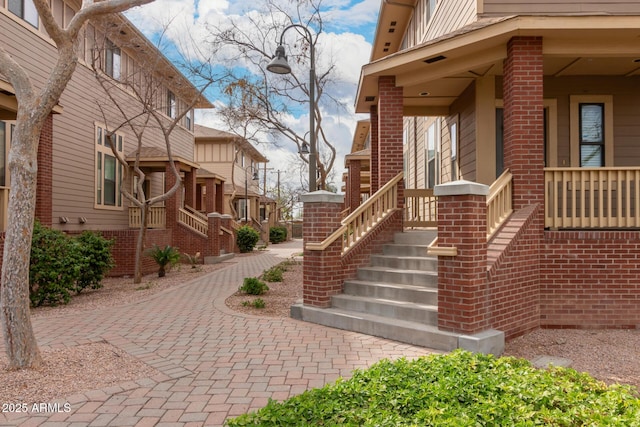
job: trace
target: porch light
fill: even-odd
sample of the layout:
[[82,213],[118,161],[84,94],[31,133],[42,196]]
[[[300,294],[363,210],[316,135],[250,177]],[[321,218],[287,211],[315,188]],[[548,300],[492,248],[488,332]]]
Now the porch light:
[[268,71],[278,74],[287,74],[291,73],[291,68],[286,58],[284,46],[281,43],[276,49],[275,55],[271,62],[266,67]]

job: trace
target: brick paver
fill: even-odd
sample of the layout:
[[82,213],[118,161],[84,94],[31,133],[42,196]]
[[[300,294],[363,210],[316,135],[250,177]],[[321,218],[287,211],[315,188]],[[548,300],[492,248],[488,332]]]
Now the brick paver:
[[281,400],[336,380],[339,376],[348,377],[354,369],[367,367],[383,358],[413,357],[430,353],[427,349],[351,332],[334,329],[290,319],[268,318],[236,313],[225,306],[224,299],[235,292],[245,277],[258,276],[264,270],[301,251],[301,241],[276,245],[258,255],[236,258],[229,266],[181,286],[155,295],[145,301],[73,315],[34,319],[34,328],[41,347],[68,346],[105,340],[154,367],[159,372],[156,376],[61,398],[58,402],[71,404],[71,413],[33,413],[23,416],[0,414],[0,426],[180,426],[222,426],[225,419],[265,406],[269,398]]

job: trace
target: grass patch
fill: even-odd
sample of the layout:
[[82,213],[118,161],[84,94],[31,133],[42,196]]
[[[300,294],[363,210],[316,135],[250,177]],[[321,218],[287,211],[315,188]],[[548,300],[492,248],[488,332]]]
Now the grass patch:
[[447,355],[434,355],[411,360],[381,361],[367,370],[356,370],[350,380],[341,379],[322,388],[310,390],[283,402],[271,401],[261,410],[226,421],[228,426],[374,426],[378,427],[417,426],[640,426],[640,401],[636,390],[629,386],[607,386],[586,374],[564,368],[536,369],[526,360],[507,357],[499,358],[459,350]]

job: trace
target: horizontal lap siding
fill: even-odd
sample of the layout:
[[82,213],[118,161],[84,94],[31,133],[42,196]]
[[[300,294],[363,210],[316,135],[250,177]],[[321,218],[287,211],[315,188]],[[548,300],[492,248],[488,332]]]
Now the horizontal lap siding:
[[640,3],[636,0],[571,0],[557,1],[551,0],[537,1],[533,2],[529,0],[484,0],[484,15],[493,15],[530,14],[534,13],[543,14],[600,13],[610,13],[631,15],[640,13]]
[[[110,210],[94,209],[95,152],[94,147],[94,126],[95,122],[106,124],[113,128],[123,122],[123,118],[113,107],[107,110],[107,120],[103,118],[97,106],[98,101],[106,102],[106,97],[89,68],[80,63],[59,102],[63,109],[63,114],[54,116],[53,159],[53,211],[54,225],[66,230],[81,229],[115,229],[128,227],[126,201],[122,210]],[[19,21],[0,12],[0,31],[11,55],[26,69],[36,87],[42,87],[48,76],[48,72],[58,58],[55,47]],[[190,160],[194,158],[192,133],[178,126],[171,136],[173,154]],[[144,146],[165,147],[161,132],[156,129],[150,129],[145,132]],[[137,144],[132,133],[124,127],[122,132],[125,136],[125,155],[134,150]],[[121,92],[117,96],[124,103],[129,115],[140,108],[132,104],[129,96]],[[57,225],[57,218],[61,216],[69,217],[70,223],[64,226]],[[77,217],[85,217],[88,222],[82,226],[78,225]]]
[[434,15],[430,21],[424,41],[428,41],[449,33],[473,22],[476,18],[477,11],[476,6],[477,0],[458,0],[450,1],[440,0],[435,10]]

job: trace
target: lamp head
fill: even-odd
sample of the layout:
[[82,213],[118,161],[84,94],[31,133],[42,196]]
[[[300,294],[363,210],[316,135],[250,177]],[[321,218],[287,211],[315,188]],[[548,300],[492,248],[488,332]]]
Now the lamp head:
[[276,49],[275,55],[271,62],[266,66],[266,69],[271,72],[278,74],[287,74],[291,73],[291,68],[287,61],[287,58],[285,54],[285,50],[283,45],[279,45]]
[[309,154],[309,147],[306,141],[305,140],[302,144],[300,151],[301,154]]

